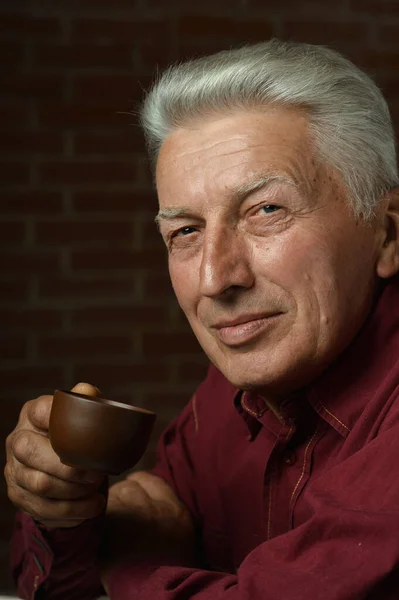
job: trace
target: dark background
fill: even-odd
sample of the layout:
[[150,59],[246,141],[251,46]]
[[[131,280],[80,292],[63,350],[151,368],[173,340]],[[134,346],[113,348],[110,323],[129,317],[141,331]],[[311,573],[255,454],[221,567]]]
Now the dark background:
[[[155,440],[161,430],[187,400],[204,373],[205,360],[176,303],[167,277],[166,254],[153,222],[156,210],[142,136],[134,116],[127,114],[138,102],[157,68],[177,59],[222,49],[237,43],[259,41],[274,36],[330,45],[339,49],[374,75],[389,99],[394,119],[399,124],[399,0],[162,0],[0,0],[0,180],[1,308],[0,381],[1,409],[0,434],[4,464],[4,438],[14,428],[21,405],[27,400],[60,387],[67,388],[82,380],[98,385],[107,397],[129,401],[155,410],[159,416],[154,439],[141,466],[151,465]],[[8,545],[13,515],[3,480],[0,487],[0,590],[11,586],[8,570]]]

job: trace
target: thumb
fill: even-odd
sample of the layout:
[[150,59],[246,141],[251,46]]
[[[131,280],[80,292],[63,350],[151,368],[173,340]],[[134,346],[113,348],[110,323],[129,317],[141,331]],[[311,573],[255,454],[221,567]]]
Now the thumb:
[[88,383],[82,382],[80,382],[73,387],[71,391],[80,394],[97,397],[101,394],[100,390],[96,387]]

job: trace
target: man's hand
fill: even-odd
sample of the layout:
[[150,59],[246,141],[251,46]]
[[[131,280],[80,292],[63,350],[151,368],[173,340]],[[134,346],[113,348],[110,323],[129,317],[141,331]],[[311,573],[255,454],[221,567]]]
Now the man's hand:
[[195,565],[195,536],[193,523],[190,514],[167,483],[160,478],[145,472],[136,472],[110,488],[106,518],[106,526],[102,554],[102,580],[106,588],[106,577],[113,567],[136,560],[159,560],[161,564],[166,564],[171,560],[182,565]]
[[[84,471],[63,465],[51,446],[48,436],[49,421],[53,397],[48,395],[27,402],[22,408],[17,426],[7,439],[6,444],[7,461],[4,472],[8,487],[8,497],[18,508],[27,513],[43,525],[51,528],[62,527],[73,527],[85,520],[99,515],[105,506],[105,498],[97,491],[105,476],[95,472]],[[76,392],[94,396],[98,394],[98,389],[83,382],[72,389]]]

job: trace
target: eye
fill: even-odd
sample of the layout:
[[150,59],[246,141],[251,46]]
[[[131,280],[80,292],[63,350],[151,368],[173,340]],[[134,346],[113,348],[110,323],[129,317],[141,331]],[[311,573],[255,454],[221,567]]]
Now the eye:
[[276,205],[264,205],[258,210],[263,212],[266,214],[270,214],[275,212],[280,209],[280,207]]
[[174,231],[170,234],[169,239],[172,240],[177,237],[186,237],[197,231],[196,227],[185,226]]
[[181,228],[176,231],[173,233],[173,237],[178,236],[176,235],[186,236],[190,234],[195,231],[195,228],[187,226],[182,228]]

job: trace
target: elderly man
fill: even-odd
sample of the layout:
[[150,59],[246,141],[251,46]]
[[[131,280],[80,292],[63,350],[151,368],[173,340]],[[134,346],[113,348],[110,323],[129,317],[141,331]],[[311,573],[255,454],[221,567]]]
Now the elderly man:
[[[272,41],[192,61],[169,69],[147,96],[141,116],[153,162],[160,207],[157,221],[169,254],[169,270],[176,296],[212,365],[206,378],[180,416],[168,428],[160,441],[157,465],[152,473],[135,473],[110,489],[106,516],[103,481],[94,473],[83,473],[60,464],[46,437],[51,397],[45,396],[25,404],[16,430],[9,436],[6,473],[11,500],[20,508],[14,540],[14,572],[22,596],[66,600],[95,598],[101,591],[100,576],[111,599],[168,600],[273,600],[399,598],[399,473],[395,461],[399,454],[399,243],[399,184],[392,127],[386,103],[376,85],[351,63],[327,48]],[[97,392],[90,385],[81,383],[80,391]]]

